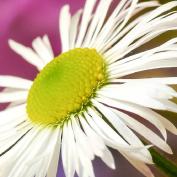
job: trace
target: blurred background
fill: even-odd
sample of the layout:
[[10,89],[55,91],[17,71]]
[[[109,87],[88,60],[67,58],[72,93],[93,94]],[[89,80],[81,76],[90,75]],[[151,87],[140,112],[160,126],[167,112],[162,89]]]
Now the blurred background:
[[[33,80],[37,74],[37,70],[32,66],[27,63],[20,57],[13,52],[8,46],[8,39],[12,38],[13,39],[25,45],[30,46],[33,39],[38,36],[42,36],[47,33],[54,49],[55,55],[60,55],[60,41],[58,25],[58,20],[60,8],[65,4],[70,4],[71,8],[71,12],[73,13],[84,5],[85,0],[0,0],[0,75],[11,75],[18,76]],[[98,158],[93,162],[96,175],[96,177],[143,177],[140,173],[135,170],[118,152],[112,151],[114,155],[116,163],[117,169],[113,171],[106,167]],[[135,77],[139,78],[143,77],[160,76],[177,76],[177,72],[176,69],[164,70],[152,71],[144,73],[142,72],[135,75],[128,77]],[[150,46],[155,46],[172,37],[177,35],[176,30],[159,37],[153,41],[142,47],[137,50],[141,51],[148,48]],[[169,133],[169,143],[174,151],[174,156],[169,156],[165,154],[168,158],[172,159],[177,165],[177,138]],[[161,112],[161,114],[165,115],[172,121],[177,125],[177,115],[171,113],[165,112]],[[151,167],[154,172],[156,177],[164,177],[166,176],[153,167]],[[58,173],[58,177],[64,177],[62,166],[60,161]],[[165,0],[160,1],[165,4],[166,0]],[[0,109],[3,109],[4,105],[1,105]],[[116,0],[115,4],[119,1]]]

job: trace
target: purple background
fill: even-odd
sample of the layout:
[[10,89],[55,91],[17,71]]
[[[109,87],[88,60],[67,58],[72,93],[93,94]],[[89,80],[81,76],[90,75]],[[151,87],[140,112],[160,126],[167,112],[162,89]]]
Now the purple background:
[[[59,11],[62,6],[67,3],[71,4],[71,9],[72,13],[75,12],[79,8],[83,6],[85,0],[0,0],[0,74],[3,75],[10,75],[20,76],[25,78],[32,79],[36,76],[37,72],[35,68],[24,61],[9,48],[7,42],[9,38],[14,39],[28,46],[31,46],[31,42],[35,37],[45,35],[43,34],[48,34],[51,41],[56,55],[60,54],[60,45],[58,25],[58,21]],[[116,162],[117,169],[114,172],[107,167],[97,158],[94,162],[94,166],[96,174],[96,177],[142,177],[142,175],[138,172],[130,165],[127,162],[119,153],[113,151]],[[59,168],[58,177],[64,177],[61,162],[60,163]],[[156,177],[164,177],[160,173],[156,172]],[[174,138],[175,137],[171,137],[171,145]],[[175,149],[175,145],[173,145],[173,149]]]

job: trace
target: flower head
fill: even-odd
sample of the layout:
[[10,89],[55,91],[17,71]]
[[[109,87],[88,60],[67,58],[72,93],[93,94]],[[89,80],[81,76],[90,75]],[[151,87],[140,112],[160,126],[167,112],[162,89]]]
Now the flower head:
[[[3,168],[0,173],[1,177],[29,177],[33,176],[40,177],[55,177],[57,172],[57,166],[61,151],[63,165],[66,177],[72,177],[76,173],[81,177],[94,177],[92,162],[95,156],[100,157],[110,168],[115,169],[114,159],[108,147],[116,149],[136,168],[147,177],[154,176],[147,165],[154,163],[148,149],[152,144],[171,155],[172,151],[166,141],[167,137],[167,130],[177,135],[177,128],[170,122],[154,110],[165,110],[177,112],[177,105],[170,100],[177,95],[176,91],[169,86],[177,83],[177,77],[129,79],[123,77],[142,71],[160,68],[177,67],[177,38],[172,39],[154,48],[141,52],[133,52],[140,46],[148,42],[155,37],[168,31],[177,29],[177,13],[171,10],[177,6],[177,2],[171,2],[161,6],[155,1],[144,2],[138,3],[138,0],[122,0],[108,17],[108,13],[112,0],[101,1],[87,0],[84,8],[80,10],[71,16],[68,5],[63,7],[60,14],[60,30],[62,45],[62,53],[55,58],[48,36],[38,37],[32,42],[32,49],[9,39],[9,46],[28,62],[38,68],[39,72],[34,81],[12,76],[0,76],[0,86],[6,88],[0,95],[0,103],[11,103],[8,108],[0,112],[1,141],[0,154],[0,164]],[[162,138],[136,118],[135,114],[140,116],[142,120],[147,120],[160,131]],[[150,142],[150,146],[145,146],[135,133],[136,132]],[[150,7],[154,9],[135,16],[140,12]]]

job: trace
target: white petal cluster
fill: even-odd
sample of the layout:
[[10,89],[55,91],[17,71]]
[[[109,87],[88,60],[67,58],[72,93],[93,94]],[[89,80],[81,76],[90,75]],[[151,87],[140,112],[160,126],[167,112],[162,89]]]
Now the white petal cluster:
[[[75,48],[95,48],[100,54],[104,56],[108,66],[109,78],[108,84],[97,92],[96,97],[91,100],[92,106],[88,107],[83,114],[74,116],[61,128],[44,128],[33,125],[29,120],[26,113],[26,100],[32,81],[12,76],[0,76],[0,86],[5,88],[0,94],[0,103],[11,102],[8,108],[0,112],[0,177],[46,177],[56,177],[58,162],[61,150],[61,156],[66,177],[73,177],[76,172],[79,177],[95,177],[92,162],[96,156],[100,157],[110,168],[115,169],[114,159],[108,147],[114,148],[118,151],[138,170],[147,177],[152,177],[154,176],[146,164],[153,164],[152,157],[147,149],[153,145],[166,152],[172,155],[172,151],[167,142],[167,130],[177,136],[177,129],[171,122],[154,110],[165,110],[177,112],[177,105],[170,100],[174,97],[177,97],[176,91],[169,86],[177,83],[177,77],[146,78],[136,79],[128,78],[128,75],[153,69],[177,67],[177,38],[174,38],[154,48],[141,52],[132,53],[139,47],[145,44],[160,35],[171,30],[177,30],[177,12],[172,10],[177,6],[176,1],[161,5],[154,1],[138,3],[138,0],[121,0],[110,15],[109,13],[112,0],[87,0],[84,8],[79,10],[71,17],[68,4],[61,9],[59,23],[62,46],[62,52]],[[40,70],[55,57],[54,56],[47,34],[43,38],[37,37],[32,43],[33,49],[22,45],[10,39],[9,44],[12,50],[23,57],[26,61],[35,66]],[[145,146],[135,133],[139,134],[147,140],[151,145]],[[133,19],[131,18],[147,8],[153,8],[155,9],[145,12]],[[146,125],[147,120],[154,128],[150,128]],[[158,133],[154,133],[153,129],[158,129]]]

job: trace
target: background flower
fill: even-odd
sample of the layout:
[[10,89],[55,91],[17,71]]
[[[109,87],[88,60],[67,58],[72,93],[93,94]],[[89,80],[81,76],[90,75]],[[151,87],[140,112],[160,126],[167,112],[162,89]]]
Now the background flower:
[[[58,17],[60,8],[65,4],[68,3],[71,5],[71,11],[74,12],[80,7],[84,5],[84,0],[44,0],[0,0],[0,54],[0,74],[5,74],[19,76],[30,79],[32,79],[37,75],[37,70],[25,62],[8,47],[7,41],[10,37],[19,42],[29,46],[31,45],[31,41],[37,36],[41,36],[48,33],[50,40],[51,38],[52,45],[55,51],[55,55],[60,54],[60,45],[58,27]],[[119,155],[116,155],[119,153],[114,153],[118,168],[114,171],[112,171],[101,162],[102,161],[96,160],[94,163],[94,165],[97,177],[102,177],[107,176],[114,177],[120,176],[127,177],[131,176],[142,177],[142,175],[129,165],[127,161]],[[173,150],[175,150],[176,144],[172,142],[175,137],[170,136],[169,140]],[[58,177],[64,177],[63,172],[62,167],[63,166],[59,165],[59,170]],[[162,175],[157,172],[156,176],[163,177]],[[175,152],[173,157],[177,156],[177,152]]]

